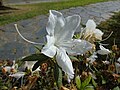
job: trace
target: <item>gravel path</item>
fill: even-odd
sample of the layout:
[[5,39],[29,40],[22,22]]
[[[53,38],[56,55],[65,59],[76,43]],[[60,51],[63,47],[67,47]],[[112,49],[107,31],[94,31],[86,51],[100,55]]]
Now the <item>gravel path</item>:
[[[13,23],[0,27],[0,59],[15,59],[35,52],[36,50],[33,45],[26,42],[22,39],[21,38],[17,33],[14,27],[14,23]],[[81,16],[82,20],[82,22],[84,25],[89,18],[94,19],[94,20],[98,25],[101,21],[105,21],[105,20],[110,18],[113,14],[113,12],[117,12],[120,11],[120,1],[110,1],[108,2],[104,2],[100,3],[92,4],[86,6],[80,7],[74,7],[67,9],[62,10],[59,12],[62,12],[65,17],[69,15],[77,14]],[[45,28],[48,18],[48,14],[46,15],[42,15],[35,17],[31,19],[24,20],[16,22],[18,25],[19,23],[19,29],[23,36],[24,36],[28,39],[32,41],[41,42],[43,42],[43,37],[46,33]],[[78,33],[78,30],[77,31]]]

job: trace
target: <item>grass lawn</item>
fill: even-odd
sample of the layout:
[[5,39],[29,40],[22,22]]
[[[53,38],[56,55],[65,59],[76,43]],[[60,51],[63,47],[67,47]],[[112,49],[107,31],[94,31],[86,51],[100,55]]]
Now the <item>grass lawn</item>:
[[93,3],[108,1],[111,1],[109,0],[66,0],[68,1],[54,2],[41,3],[35,4],[19,5],[12,5],[7,7],[11,7],[13,9],[0,10],[0,26],[3,25],[14,22],[25,19],[31,18],[35,16],[43,14],[47,14],[49,10],[53,10],[52,9],[56,10],[60,10],[72,7],[81,6]]

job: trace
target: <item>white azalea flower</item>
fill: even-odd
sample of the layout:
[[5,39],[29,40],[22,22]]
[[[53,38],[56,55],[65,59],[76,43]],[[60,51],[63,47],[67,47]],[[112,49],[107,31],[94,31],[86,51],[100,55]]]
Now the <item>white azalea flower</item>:
[[93,63],[96,59],[97,58],[99,57],[95,54],[97,53],[95,52],[87,59],[90,60],[90,63]]
[[17,72],[17,73],[9,75],[11,77],[13,77],[17,79],[17,80],[25,75],[25,72]]
[[93,35],[96,39],[101,40],[102,40],[102,38],[103,32],[101,30],[97,29],[96,28],[96,24],[93,20],[89,19],[86,24],[86,26],[84,36],[85,37],[87,38],[88,36],[92,37]]
[[99,46],[100,48],[101,49],[97,51],[98,54],[105,55],[111,53],[111,51],[110,50],[105,48],[101,45]]
[[50,14],[48,24],[46,28],[48,35],[46,36],[47,40],[47,44],[43,47],[42,52],[44,54],[52,58],[56,55],[56,60],[58,64],[62,69],[65,73],[67,73],[69,78],[72,79],[74,77],[74,73],[72,63],[70,59],[67,54],[67,53],[70,54],[83,54],[85,53],[92,48],[92,45],[88,42],[84,40],[76,39],[72,39],[73,36],[75,31],[77,30],[75,29],[79,26],[80,22],[80,16],[77,15],[69,16],[65,18],[63,16],[60,12],[54,10],[50,10]]
[[[62,13],[59,12],[54,10],[50,10],[49,20],[46,28],[48,35],[46,35],[47,40],[47,44],[44,46],[41,52],[42,53],[51,58],[54,58],[52,57],[56,56],[56,60],[58,64],[62,69],[64,72],[68,74],[68,78],[72,79],[74,77],[74,73],[72,63],[70,59],[67,54],[67,53],[70,54],[74,54],[76,55],[81,54],[85,54],[88,50],[92,49],[92,44],[84,40],[76,39],[72,39],[73,35],[80,23],[80,16],[78,15],[69,16],[65,18],[63,17]],[[30,41],[23,37],[20,33],[18,29],[16,23],[15,25],[16,29],[20,36],[26,41],[33,44],[37,44],[42,45],[42,43],[38,43]]]

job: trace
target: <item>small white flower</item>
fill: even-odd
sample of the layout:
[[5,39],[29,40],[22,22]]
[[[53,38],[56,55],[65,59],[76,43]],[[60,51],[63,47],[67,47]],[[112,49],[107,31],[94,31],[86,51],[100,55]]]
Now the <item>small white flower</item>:
[[115,63],[116,71],[117,74],[120,73],[120,63]]
[[96,59],[97,58],[99,57],[95,54],[97,53],[95,52],[88,58],[87,59],[91,61],[88,63],[93,63]]
[[34,65],[37,61],[25,61],[24,69],[25,68],[26,68],[32,71],[32,69]]
[[12,67],[10,66],[4,66],[6,67],[2,67],[7,71],[5,72],[11,73],[11,71]]
[[97,29],[96,28],[96,24],[93,20],[89,19],[86,24],[85,33],[84,32],[84,37],[86,37],[90,36],[90,37],[94,36],[96,39],[101,40],[102,40],[102,38],[103,32],[101,30]]
[[105,64],[110,64],[110,62],[108,61],[101,61]]
[[9,75],[11,77],[13,77],[17,79],[17,80],[25,75],[25,72],[17,72],[17,73]]
[[100,50],[97,51],[98,54],[105,55],[111,53],[111,51],[110,50],[105,48],[101,45],[99,45],[100,49]]
[[117,74],[120,73],[120,56],[117,61],[119,62],[115,62],[116,72]]
[[15,63],[15,59],[13,62],[13,65],[12,66],[8,66],[2,67],[7,71],[5,72],[11,73],[12,68],[13,69],[17,70],[18,66],[19,65]]
[[13,63],[12,68],[17,70],[18,68],[18,64],[14,62],[16,61],[14,59]]
[[32,71],[32,69],[34,65],[37,61],[25,61],[24,69],[25,68],[29,69],[29,70],[33,73],[37,71],[40,71],[40,67],[39,67],[34,71]]

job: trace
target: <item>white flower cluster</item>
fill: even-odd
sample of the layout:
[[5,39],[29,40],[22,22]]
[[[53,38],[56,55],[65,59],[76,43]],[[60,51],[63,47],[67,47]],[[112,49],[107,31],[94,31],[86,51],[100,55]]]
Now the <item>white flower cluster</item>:
[[[13,77],[17,79],[18,80],[20,78],[25,76],[25,72],[21,71],[18,70],[18,65],[19,64],[15,63],[15,61],[13,61],[13,65],[11,66],[6,66],[2,67],[2,72],[4,73],[8,73],[10,77]],[[32,71],[32,69],[34,65],[36,62],[37,61],[25,61],[25,63],[23,67],[22,67],[24,71],[26,68],[29,70],[33,73],[37,71],[41,71],[40,70],[39,66],[35,71]]]
[[[83,29],[82,38],[74,39],[73,36],[76,30],[80,24],[81,19],[79,15],[75,15],[69,16],[65,18],[63,17],[62,13],[59,12],[54,10],[50,10],[49,13],[50,13],[47,26],[46,27],[47,34],[46,37],[47,41],[45,46],[42,48],[41,53],[42,53],[47,56],[51,58],[55,58],[57,63],[68,76],[68,80],[70,83],[70,79],[73,79],[74,77],[74,71],[71,60],[70,59],[68,55],[80,55],[84,54],[92,49],[93,45],[93,42],[91,42],[93,38],[93,41],[98,40],[102,40],[102,38],[103,32],[98,29],[96,29],[96,25],[94,21],[92,20],[88,20],[87,24],[86,22],[86,27]],[[100,46],[100,50],[99,50],[92,55],[89,59],[94,60],[97,58],[96,53],[101,54],[109,54],[110,52],[109,50],[105,48],[101,45]],[[15,25],[16,29],[20,36],[26,41],[30,43],[37,44],[41,45],[41,43],[38,43],[30,41],[23,37],[19,31],[16,24]]]

